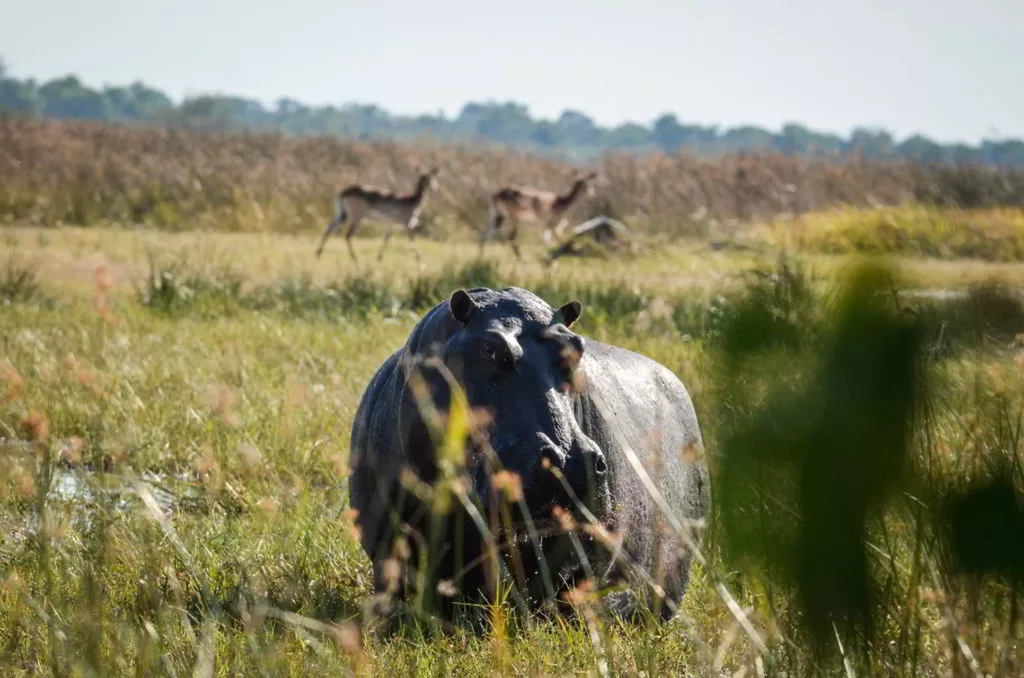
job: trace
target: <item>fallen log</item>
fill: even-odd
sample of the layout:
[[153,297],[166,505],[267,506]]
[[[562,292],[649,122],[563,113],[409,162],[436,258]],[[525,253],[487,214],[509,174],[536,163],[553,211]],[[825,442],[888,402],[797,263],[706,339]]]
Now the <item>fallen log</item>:
[[[572,228],[568,239],[549,252],[548,257],[549,262],[563,256],[586,256],[591,253],[600,256],[606,256],[609,251],[619,251],[624,248],[632,250],[634,245],[632,229],[624,223],[610,217],[602,215],[588,220]],[[596,247],[596,252],[594,247],[585,247],[592,242]]]

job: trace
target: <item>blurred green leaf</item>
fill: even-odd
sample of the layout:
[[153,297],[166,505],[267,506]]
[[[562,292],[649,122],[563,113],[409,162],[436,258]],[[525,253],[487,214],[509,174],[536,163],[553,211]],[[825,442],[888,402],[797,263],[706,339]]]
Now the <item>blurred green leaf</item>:
[[778,316],[763,294],[756,294],[735,316],[721,358],[733,365],[739,352],[749,356],[781,345],[800,350],[795,362],[808,369],[787,380],[777,367],[752,373],[730,368],[724,388],[734,397],[721,450],[718,502],[724,519],[727,553],[732,561],[752,563],[767,571],[778,569],[797,589],[807,631],[821,647],[832,638],[832,621],[844,620],[853,628],[870,631],[876,588],[871,577],[865,545],[868,518],[901,486],[920,386],[917,369],[923,338],[918,326],[888,310],[881,302],[886,273],[881,269],[866,266],[853,273],[823,331],[809,336],[811,341],[796,343],[800,329],[790,322],[769,320]]

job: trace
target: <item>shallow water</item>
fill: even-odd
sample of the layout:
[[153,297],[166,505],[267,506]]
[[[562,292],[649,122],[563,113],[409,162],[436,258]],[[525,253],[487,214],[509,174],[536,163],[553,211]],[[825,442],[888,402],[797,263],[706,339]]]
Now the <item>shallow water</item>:
[[[53,470],[47,494],[47,500],[86,508],[96,506],[102,500],[107,500],[107,505],[121,511],[139,508],[138,493],[133,483],[136,476],[130,472],[122,474],[99,472],[83,466],[72,466],[60,461]],[[170,475],[145,471],[137,476],[137,480],[152,494],[161,510],[170,513],[201,498],[202,490],[184,474]],[[34,454],[31,442],[26,440],[0,438],[0,452],[16,455],[20,453],[27,456]],[[59,450],[69,446],[66,442],[59,441],[55,444]]]

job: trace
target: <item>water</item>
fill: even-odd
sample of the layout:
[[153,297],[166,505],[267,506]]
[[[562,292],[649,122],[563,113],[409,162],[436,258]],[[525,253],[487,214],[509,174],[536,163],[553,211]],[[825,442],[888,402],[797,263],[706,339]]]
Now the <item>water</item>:
[[[66,507],[86,509],[97,507],[104,500],[106,505],[118,511],[136,510],[143,508],[132,480],[137,476],[130,472],[119,474],[99,472],[85,467],[58,463],[54,469],[47,495],[48,502]],[[161,510],[170,514],[201,499],[202,488],[184,474],[172,475],[145,471],[138,476],[138,482],[144,485],[154,497]],[[22,458],[22,462],[30,461],[35,452],[30,441],[25,440],[0,438],[0,452],[12,459]],[[66,444],[57,442],[58,449]]]

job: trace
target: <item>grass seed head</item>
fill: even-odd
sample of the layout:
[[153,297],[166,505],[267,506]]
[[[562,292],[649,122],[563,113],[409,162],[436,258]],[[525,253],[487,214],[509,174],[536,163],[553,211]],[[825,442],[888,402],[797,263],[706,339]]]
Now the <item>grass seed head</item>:
[[561,506],[556,505],[552,510],[552,515],[559,524],[562,530],[566,532],[571,532],[575,530],[577,526],[575,519],[568,510]]
[[362,630],[360,626],[353,622],[345,622],[335,627],[333,635],[335,641],[340,649],[347,654],[357,654],[362,652],[363,646]]
[[403,568],[402,562],[394,556],[384,561],[382,567],[382,576],[387,586],[389,591],[393,591],[397,590],[401,579]]
[[0,379],[2,379],[5,386],[5,392],[2,398],[0,398],[0,403],[7,403],[12,402],[20,397],[24,390],[25,382],[23,378],[18,372],[13,365],[5,360],[0,366]]
[[33,411],[22,418],[21,423],[24,433],[29,440],[39,443],[44,443],[50,438],[50,423],[47,417],[43,412]]
[[518,474],[506,470],[502,470],[493,474],[491,478],[491,485],[494,490],[503,494],[509,502],[516,503],[523,500],[523,492],[521,480]]
[[575,587],[566,591],[563,595],[566,601],[575,606],[583,605],[589,602],[593,599],[594,589],[594,584],[592,579],[584,579],[578,583]]
[[702,459],[704,454],[702,449],[691,443],[686,443],[682,448],[681,453],[681,457],[684,462],[688,464],[694,464],[698,462]]
[[270,497],[266,497],[257,502],[256,506],[264,513],[268,515],[274,515],[279,511],[280,505],[279,501],[277,499]]
[[83,459],[83,453],[86,446],[86,441],[82,438],[78,436],[71,436],[68,440],[66,445],[61,448],[60,455],[62,460],[71,465],[77,465],[81,463]]
[[32,499],[36,493],[36,486],[35,479],[28,473],[22,473],[18,478],[18,489],[20,496],[24,499]]
[[330,464],[335,474],[340,478],[344,479],[351,475],[351,469],[345,456],[340,454],[334,454],[329,457]]

